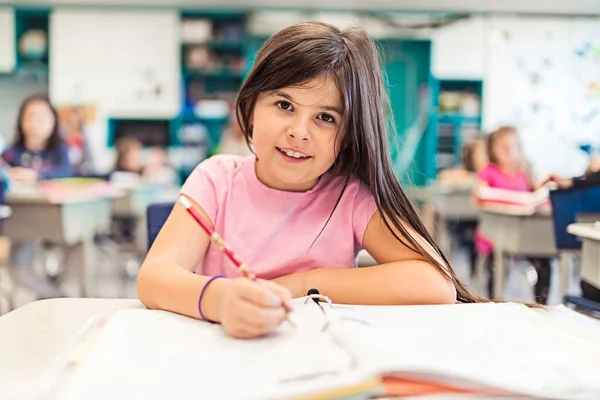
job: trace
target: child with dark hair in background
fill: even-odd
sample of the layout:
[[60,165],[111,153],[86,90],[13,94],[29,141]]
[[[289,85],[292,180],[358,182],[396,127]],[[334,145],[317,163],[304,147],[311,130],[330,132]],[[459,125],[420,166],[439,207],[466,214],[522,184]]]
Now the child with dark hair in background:
[[[59,178],[72,176],[74,172],[69,159],[67,148],[60,136],[57,113],[47,97],[43,95],[36,95],[26,98],[19,109],[16,130],[16,137],[13,145],[2,153],[0,157],[9,167],[7,175],[10,182],[20,184],[32,184],[42,179]],[[58,289],[44,277],[38,276],[32,268],[37,250],[37,243],[29,241],[24,242],[12,241],[11,246],[11,275],[15,283],[32,291],[42,298],[55,297],[59,295]]]
[[10,168],[8,172],[8,177],[12,182],[27,183],[34,183],[39,180],[72,176],[74,171],[70,162],[67,148],[60,136],[56,110],[45,95],[34,95],[24,100],[20,108],[17,120],[15,143],[3,152],[0,157]]

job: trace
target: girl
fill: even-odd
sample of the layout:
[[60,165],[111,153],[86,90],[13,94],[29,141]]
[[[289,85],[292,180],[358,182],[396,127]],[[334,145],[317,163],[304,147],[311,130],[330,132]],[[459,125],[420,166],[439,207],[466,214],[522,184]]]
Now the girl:
[[220,154],[231,154],[243,156],[252,155],[253,153],[251,148],[247,142],[243,132],[242,133],[236,114],[232,113],[231,121],[222,136],[219,151]]
[[[478,173],[480,185],[503,189],[518,191],[532,191],[536,189],[531,175],[526,172],[529,168],[527,163],[523,158],[520,144],[516,130],[511,127],[502,127],[488,135],[487,146],[488,156],[490,163]],[[550,282],[550,259],[546,258],[529,258],[537,273],[537,281],[534,289],[536,301],[542,304],[546,304]],[[493,262],[492,254],[493,244],[477,231],[476,236],[477,249],[480,256],[487,258],[488,269],[490,273],[490,278],[488,282],[488,289],[491,294],[493,284],[493,276],[492,272]]]
[[465,144],[462,149],[462,164],[456,167],[442,170],[438,175],[437,180],[442,183],[459,184],[477,180],[477,175],[489,162],[487,155],[486,142],[482,139],[475,139]]
[[0,157],[9,167],[8,177],[12,182],[33,183],[42,179],[46,179],[68,177],[73,175],[73,168],[69,160],[67,148],[60,136],[57,113],[47,97],[43,95],[36,95],[26,98],[19,109],[16,131],[16,138],[14,144],[2,153]]
[[[43,179],[67,177],[72,176],[73,169],[69,161],[67,149],[60,137],[57,113],[47,97],[42,95],[35,95],[26,99],[22,104],[19,111],[14,145],[0,155],[3,161],[9,166],[7,174],[10,182],[27,183],[31,184]],[[55,297],[59,295],[58,289],[43,277],[37,276],[32,269],[38,245],[34,242],[12,242],[11,247],[11,274],[14,282],[32,291],[42,298]]]
[[[181,192],[230,244],[262,279],[257,283],[241,278],[239,273],[179,204],[175,206],[144,261],[137,280],[139,298],[146,306],[219,322],[227,333],[236,337],[256,337],[272,331],[283,321],[291,298],[304,296],[312,287],[339,303],[362,304],[434,304],[478,301],[458,279],[419,219],[393,172],[388,145],[388,104],[375,45],[364,30],[354,27],[343,31],[325,23],[302,23],[284,29],[267,40],[259,52],[254,65],[242,86],[237,103],[237,112],[243,134],[252,142],[256,156],[219,155],[202,162],[188,178]],[[367,268],[354,268],[357,254],[364,247],[380,265]]]

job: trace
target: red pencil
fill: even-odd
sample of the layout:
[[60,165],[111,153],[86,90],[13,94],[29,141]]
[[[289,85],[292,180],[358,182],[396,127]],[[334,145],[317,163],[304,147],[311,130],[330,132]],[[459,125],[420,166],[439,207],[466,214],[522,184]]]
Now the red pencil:
[[186,198],[182,196],[179,196],[179,202],[198,223],[210,237],[211,241],[223,251],[227,256],[236,266],[245,277],[253,281],[257,281],[257,276],[249,268],[246,264],[242,262],[219,234],[205,221],[202,218],[192,206],[191,202]]
[[[220,248],[236,266],[245,277],[253,281],[257,281],[257,277],[255,273],[252,272],[246,264],[242,262],[228,245],[218,233],[205,221],[203,219],[193,207],[190,201],[183,196],[179,196],[178,201],[186,210],[198,223],[209,236],[212,242]],[[291,306],[284,304],[284,307],[288,313],[291,311]],[[291,326],[295,327],[295,324],[286,316],[286,320]]]

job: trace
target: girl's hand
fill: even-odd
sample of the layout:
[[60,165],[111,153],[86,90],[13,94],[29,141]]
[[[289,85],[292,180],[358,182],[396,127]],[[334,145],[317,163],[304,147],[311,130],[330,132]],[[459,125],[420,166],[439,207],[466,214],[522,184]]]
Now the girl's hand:
[[231,337],[242,338],[249,338],[262,336],[273,331],[285,320],[287,312],[291,311],[290,301],[292,297],[288,289],[276,283],[263,280],[253,282],[245,278],[228,279],[220,297],[220,303],[217,310],[217,314],[223,328]]
[[38,179],[38,173],[34,169],[21,167],[12,167],[9,172],[9,179],[21,183],[35,183]]
[[564,189],[569,188],[573,185],[573,180],[571,179],[564,179],[554,174],[551,174],[538,186],[541,187],[550,182],[555,182],[560,189]]

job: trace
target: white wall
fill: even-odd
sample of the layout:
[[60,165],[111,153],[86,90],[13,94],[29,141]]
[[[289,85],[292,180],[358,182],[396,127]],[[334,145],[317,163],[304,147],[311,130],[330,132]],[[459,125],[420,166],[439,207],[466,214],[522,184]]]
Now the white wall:
[[[600,19],[541,17],[491,16],[455,24],[437,31],[433,34],[432,59],[432,73],[440,79],[482,79],[484,83],[483,108],[483,129],[488,132],[506,124],[518,126],[526,154],[533,164],[535,171],[540,177],[552,172],[568,176],[578,175],[584,171],[588,162],[588,157],[578,149],[580,143],[590,143],[600,147],[600,63],[593,61],[593,51],[586,57],[577,56],[577,51],[585,42],[600,50]],[[599,87],[595,94],[589,87],[594,84]]]
[[50,93],[52,100],[57,106],[89,104],[96,106],[96,119],[86,132],[100,169],[108,169],[112,164],[112,151],[107,148],[107,118],[112,117],[137,118],[173,118],[179,113],[180,107],[179,75],[180,71],[180,40],[179,15],[175,10],[149,11],[59,8],[52,12],[50,19]]
[[477,80],[484,79],[487,55],[487,19],[480,16],[458,21],[447,26],[434,30],[432,34],[432,74],[439,79],[470,79]]
[[0,7],[0,73],[7,73],[13,71],[16,62],[15,39],[14,12],[12,8],[4,8]]

